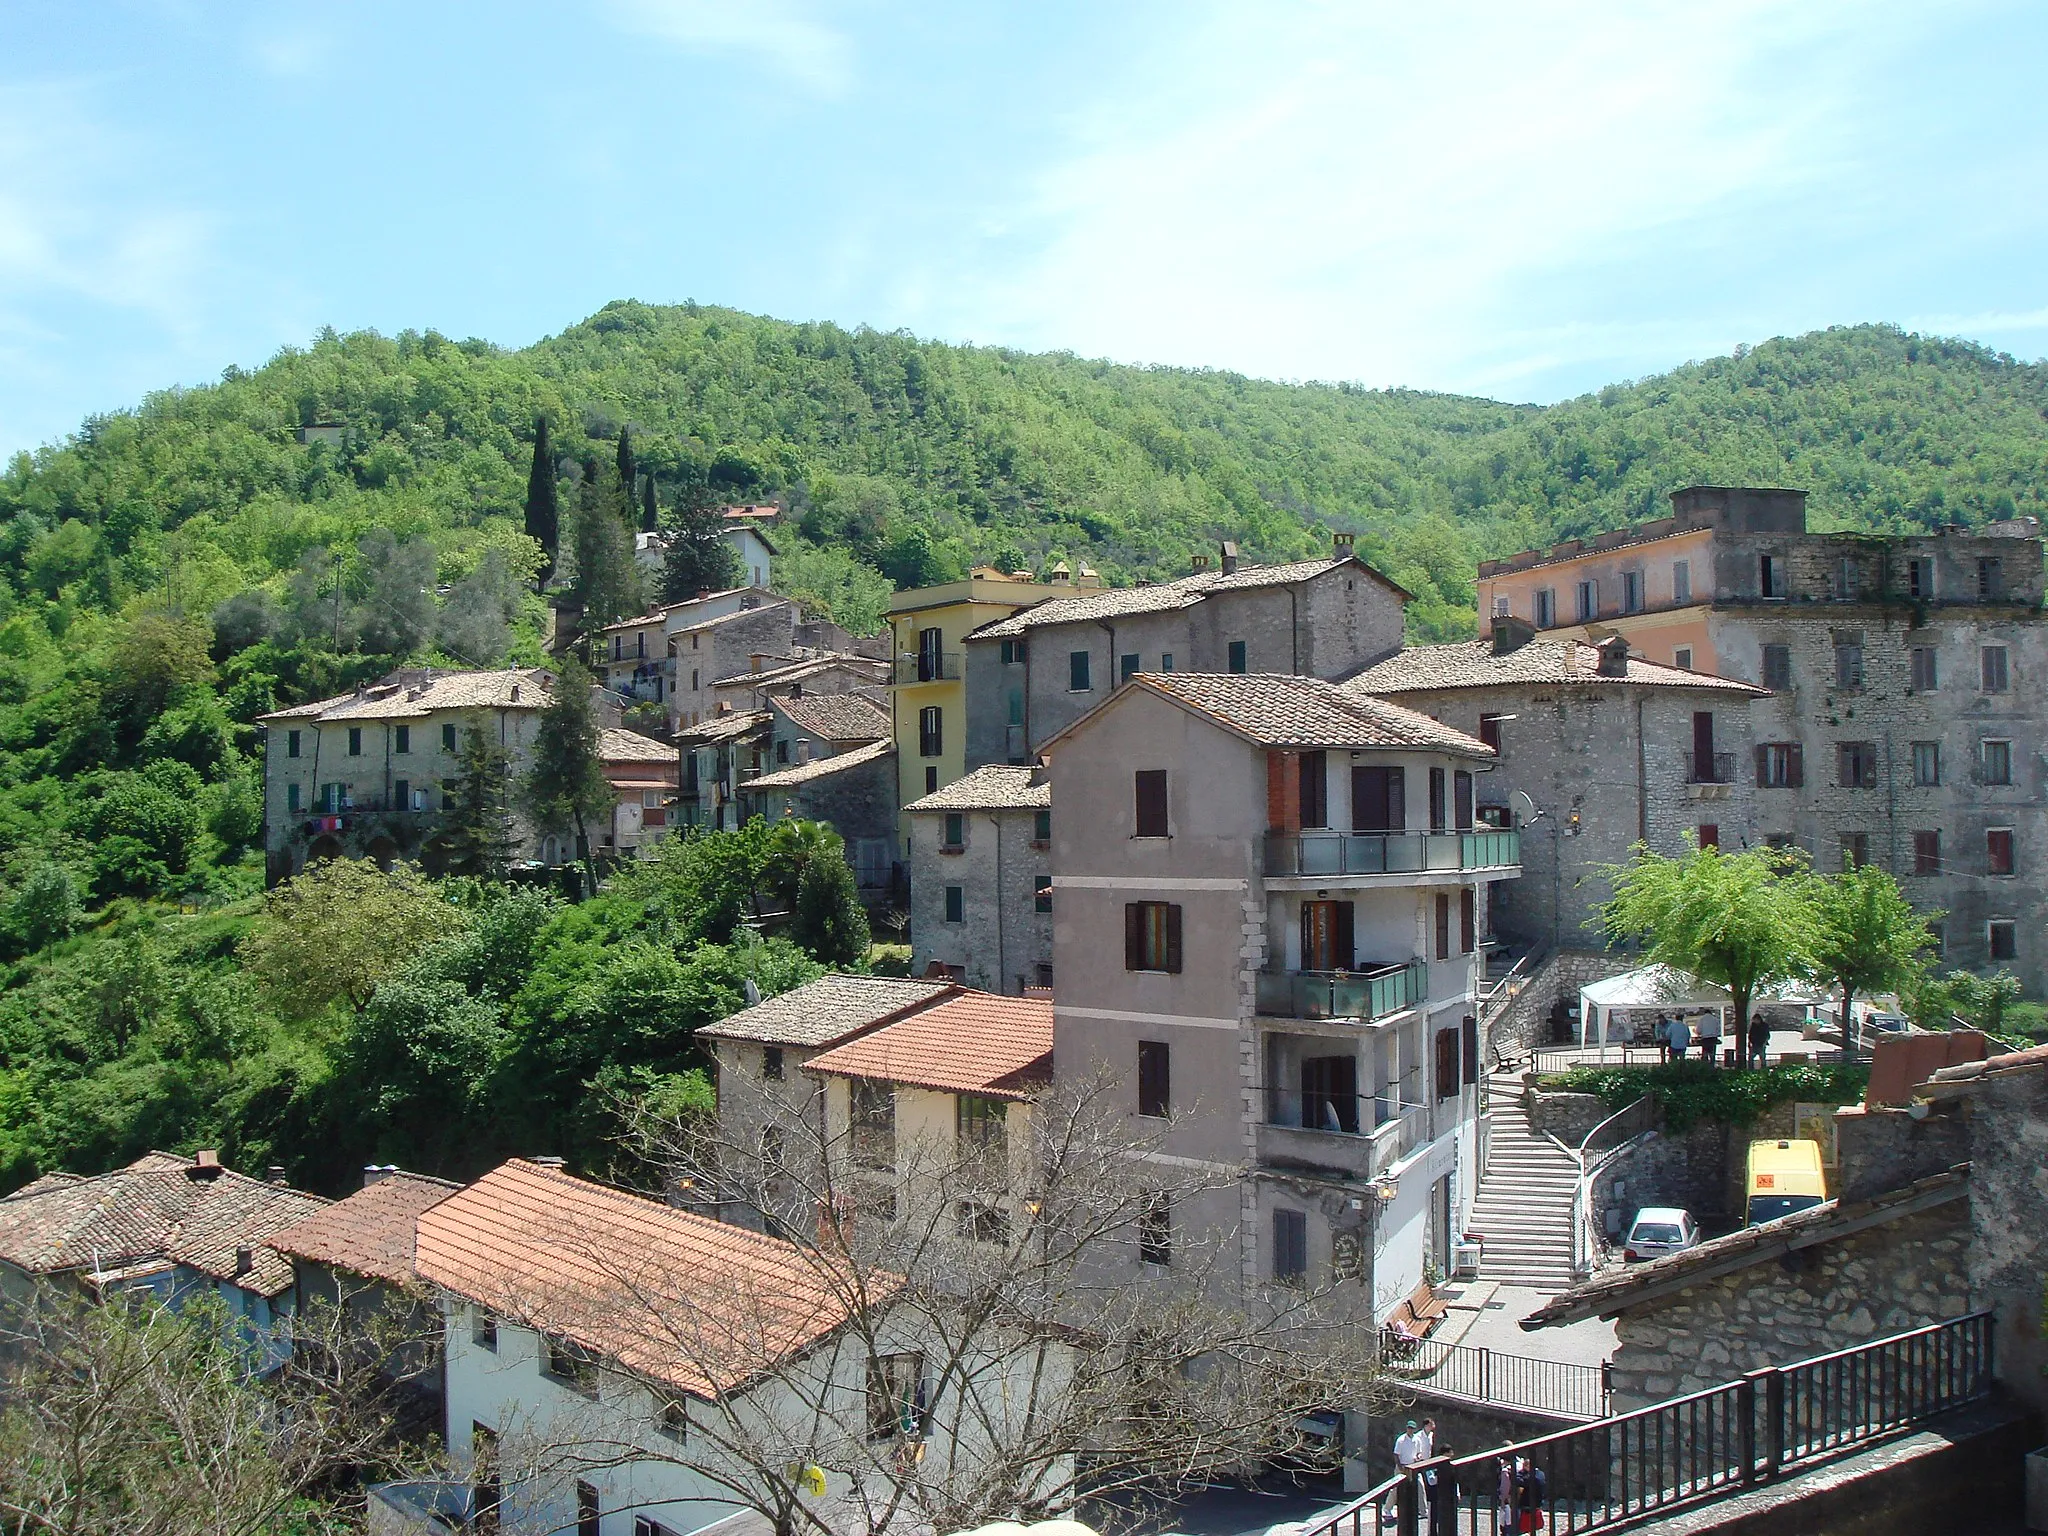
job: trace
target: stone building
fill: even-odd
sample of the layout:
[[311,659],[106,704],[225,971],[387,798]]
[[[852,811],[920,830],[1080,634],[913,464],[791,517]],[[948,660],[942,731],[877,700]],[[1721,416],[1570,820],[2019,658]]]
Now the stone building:
[[714,713],[744,712],[765,709],[770,699],[808,695],[858,694],[880,704],[885,700],[890,671],[887,660],[847,651],[822,651],[795,660],[715,680],[711,685]]
[[[603,770],[618,799],[604,827],[594,830],[599,849],[627,858],[637,857],[640,850],[659,841],[668,832],[669,812],[677,793],[679,766],[675,748],[635,731],[606,726],[599,730],[599,752]],[[549,864],[560,860],[559,838],[555,849],[542,837],[542,861]]]
[[1489,640],[1409,649],[1367,670],[1345,687],[1415,708],[1496,748],[1498,760],[1476,778],[1479,819],[1513,826],[1512,796],[1525,793],[1535,816],[1522,823],[1522,878],[1493,885],[1489,927],[1506,942],[1555,948],[1600,943],[1598,931],[1587,927],[1596,906],[1611,894],[1602,867],[1624,863],[1638,841],[1669,857],[1683,852],[1688,840],[1735,849],[1756,840],[1756,792],[1745,769],[1752,754],[1750,711],[1767,692],[1755,685],[1640,660],[1618,636],[1597,647],[1569,636],[1537,636],[1524,620],[1497,618]]
[[1517,874],[1516,834],[1477,825],[1472,780],[1494,757],[1485,744],[1412,711],[1307,677],[1143,673],[1046,745],[1053,801],[1057,1067],[1061,1077],[1113,1073],[1129,1114],[1162,1124],[1161,1154],[1234,1174],[1202,1206],[1171,1217],[1194,1246],[1225,1244],[1243,1283],[1333,1284],[1377,1323],[1421,1282],[1427,1263],[1447,1273],[1477,1185],[1477,981],[1486,885]]
[[911,924],[913,974],[939,974],[985,991],[1015,994],[1054,986],[1050,790],[1042,772],[1023,766],[987,765],[906,806],[911,822]]
[[744,812],[776,819],[790,817],[827,823],[841,835],[864,898],[872,903],[888,899],[895,883],[894,847],[896,770],[888,713],[859,695],[805,695],[771,698],[764,714],[759,755],[765,770],[751,778],[743,771],[737,784]]
[[1046,741],[1102,702],[1116,687],[1140,672],[1281,674],[1341,679],[1400,650],[1408,592],[1350,554],[1350,535],[1339,535],[1334,557],[1274,566],[1239,565],[1233,546],[1226,544],[1217,570],[1199,556],[1194,572],[1175,581],[1055,598],[975,629],[965,638],[966,767],[1030,761]]
[[[555,675],[539,668],[459,673],[405,668],[343,695],[270,712],[257,721],[264,733],[266,878],[273,884],[300,872],[309,861],[335,857],[370,857],[385,865],[399,858],[434,864],[432,840],[448,786],[458,776],[461,741],[473,723],[509,754],[515,771],[523,771]],[[515,825],[522,844],[534,846],[533,830],[515,808]]]
[[2048,901],[2039,875],[2048,864],[2048,762],[2038,737],[2040,688],[2048,667],[2040,528],[2032,518],[1906,537],[1807,532],[1804,491],[1692,486],[1672,494],[1673,517],[1480,566],[1479,595],[1483,631],[1507,617],[1583,640],[1618,634],[1650,660],[1754,682],[1772,693],[1752,706],[1753,746],[1739,773],[1755,792],[1754,837],[1807,848],[1822,869],[1869,860],[1896,874],[1917,904],[1949,913],[1940,933],[1946,961],[1969,968],[2009,967],[2036,993],[2048,972]]

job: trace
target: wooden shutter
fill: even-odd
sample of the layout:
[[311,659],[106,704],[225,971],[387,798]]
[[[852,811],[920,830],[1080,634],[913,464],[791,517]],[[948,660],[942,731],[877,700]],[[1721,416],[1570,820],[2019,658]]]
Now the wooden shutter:
[[1164,837],[1168,835],[1167,791],[1167,772],[1163,770],[1139,770],[1134,775],[1135,817],[1135,835],[1139,837]]
[[1144,903],[1126,903],[1125,908],[1126,969],[1133,971],[1143,969],[1144,927]]
[[1327,813],[1327,760],[1324,751],[1304,751],[1298,758],[1299,799],[1301,825],[1306,828],[1326,828],[1329,824]]
[[1332,936],[1333,966],[1340,970],[1352,970],[1355,965],[1355,937],[1354,904],[1350,902],[1334,902]]
[[1469,771],[1457,770],[1454,777],[1456,829],[1460,831],[1470,830],[1474,822],[1474,777]]
[[1788,787],[1803,787],[1803,744],[1796,742],[1787,745],[1789,757],[1787,781]]
[[1469,887],[1461,890],[1459,896],[1459,909],[1461,953],[1471,954],[1476,946],[1476,916],[1474,892]]
[[1754,747],[1755,781],[1757,787],[1768,787],[1767,745],[1759,744]]
[[1465,1016],[1462,1021],[1461,1030],[1463,1053],[1463,1082],[1468,1085],[1475,1084],[1479,1081],[1479,1044],[1477,1019],[1472,1016]]
[[1436,1037],[1436,1099],[1441,1100],[1455,1097],[1459,1090],[1460,1066],[1460,1032],[1456,1029],[1447,1028],[1438,1031]]
[[1167,904],[1165,908],[1165,944],[1164,969],[1170,973],[1180,973],[1182,969],[1182,907],[1177,904]]
[[1390,831],[1402,831],[1405,827],[1405,768],[1393,767],[1386,772],[1386,801],[1385,822]]
[[1448,896],[1440,893],[1435,898],[1435,921],[1436,959],[1447,960],[1450,955],[1450,904]]

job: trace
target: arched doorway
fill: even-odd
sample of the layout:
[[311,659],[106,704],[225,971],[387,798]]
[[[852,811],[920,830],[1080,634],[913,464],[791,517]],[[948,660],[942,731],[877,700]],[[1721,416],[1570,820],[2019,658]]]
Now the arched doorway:
[[344,854],[343,846],[339,838],[332,834],[323,834],[309,845],[305,861],[307,866],[319,862],[342,858]]
[[369,842],[366,849],[367,856],[374,861],[380,870],[388,873],[399,854],[398,846],[394,839],[385,835],[380,835]]

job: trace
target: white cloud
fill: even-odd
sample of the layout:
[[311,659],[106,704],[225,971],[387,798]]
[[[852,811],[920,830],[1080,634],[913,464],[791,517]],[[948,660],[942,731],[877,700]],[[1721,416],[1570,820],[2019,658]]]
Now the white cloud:
[[845,34],[817,20],[803,0],[607,0],[607,10],[621,28],[692,51],[757,54],[790,76],[828,96],[840,95],[851,82],[853,71],[852,45]]
[[[1733,218],[1793,202],[1856,163],[1855,100],[1882,17],[1832,0],[1794,9],[1748,0],[1718,6],[1625,4],[1374,7],[1307,3],[1217,10],[1134,68],[1103,103],[1075,116],[1070,151],[1040,172],[1010,220],[1006,245],[968,251],[953,273],[906,272],[901,292],[928,296],[917,325],[1153,362],[1213,363],[1277,377],[1348,378],[1505,391],[1574,359],[1639,356],[1643,340],[1698,356],[1744,316],[1683,325],[1689,296],[1677,293],[1641,334],[1601,302],[1600,273],[1630,273],[1629,290],[1644,291],[1644,275],[1710,266],[1716,245],[1772,237],[1769,226],[1735,227]],[[1532,297],[1562,284],[1586,303],[1549,308]]]

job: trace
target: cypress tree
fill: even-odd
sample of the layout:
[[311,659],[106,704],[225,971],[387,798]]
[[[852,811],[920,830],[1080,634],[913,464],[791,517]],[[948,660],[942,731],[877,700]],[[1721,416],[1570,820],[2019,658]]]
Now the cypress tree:
[[618,437],[616,463],[622,515],[629,526],[633,523],[637,471],[634,457],[631,449],[629,429],[622,426]]
[[459,748],[456,777],[451,782],[448,805],[442,816],[440,840],[447,854],[447,873],[490,879],[503,878],[518,847],[510,808],[511,772],[509,753],[490,738],[479,724],[468,725]]
[[594,647],[604,626],[641,611],[640,585],[634,555],[631,520],[622,520],[618,512],[622,494],[630,500],[630,493],[601,483],[599,461],[586,459],[576,524],[574,592],[582,609],[581,632],[587,644]]
[[609,814],[617,799],[603,772],[598,724],[591,702],[593,674],[572,658],[562,667],[536,729],[524,794],[537,826],[545,828],[573,827],[591,895],[598,888],[588,835],[588,821]]
[[559,510],[555,467],[547,421],[545,415],[536,417],[534,447],[525,510],[525,532],[542,546],[544,558],[537,580],[537,588],[544,588],[556,565],[559,542]]
[[641,518],[640,527],[642,532],[652,533],[658,530],[658,512],[654,479],[651,473],[643,478],[641,500]]

